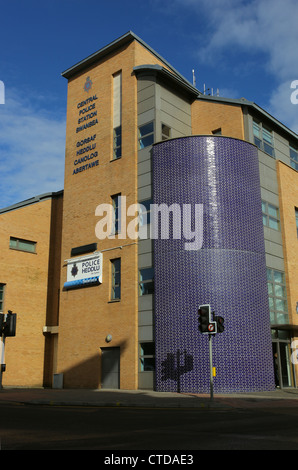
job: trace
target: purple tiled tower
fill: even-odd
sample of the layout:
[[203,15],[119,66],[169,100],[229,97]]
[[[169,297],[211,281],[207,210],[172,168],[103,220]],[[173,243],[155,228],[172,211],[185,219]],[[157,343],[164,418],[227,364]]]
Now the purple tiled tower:
[[164,204],[168,207],[176,203],[181,209],[189,203],[194,211],[195,205],[203,205],[203,243],[201,249],[185,250],[186,238],[176,239],[171,236],[172,224],[170,224],[170,239],[162,239],[160,234],[154,241],[155,292],[154,297],[156,360],[156,390],[161,391],[172,391],[209,393],[210,388],[208,335],[201,334],[198,330],[198,306],[204,304],[210,304],[213,311],[225,319],[225,332],[213,336],[213,364],[216,368],[216,376],[214,380],[214,392],[224,393],[273,390],[274,386],[274,377],[267,288],[265,254],[257,147],[241,140],[219,136],[191,136],[161,142],[153,146],[152,155],[153,190],[155,204]]

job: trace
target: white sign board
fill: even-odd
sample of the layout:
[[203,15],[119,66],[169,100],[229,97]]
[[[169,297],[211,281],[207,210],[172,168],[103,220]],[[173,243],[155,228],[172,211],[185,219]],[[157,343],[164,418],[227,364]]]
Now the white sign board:
[[69,288],[82,286],[90,284],[95,284],[102,283],[102,268],[103,264],[102,259],[102,253],[96,252],[82,257],[71,259],[67,261],[67,281],[64,285],[65,288]]

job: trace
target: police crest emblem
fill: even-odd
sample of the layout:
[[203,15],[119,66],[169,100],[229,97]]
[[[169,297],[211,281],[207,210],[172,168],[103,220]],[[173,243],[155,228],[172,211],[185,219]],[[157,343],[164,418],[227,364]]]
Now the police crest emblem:
[[92,87],[92,82],[89,76],[88,76],[84,85],[84,89],[86,92],[90,91],[90,90]]
[[71,273],[74,278],[78,273],[78,269],[76,264],[74,264],[74,266],[72,268]]

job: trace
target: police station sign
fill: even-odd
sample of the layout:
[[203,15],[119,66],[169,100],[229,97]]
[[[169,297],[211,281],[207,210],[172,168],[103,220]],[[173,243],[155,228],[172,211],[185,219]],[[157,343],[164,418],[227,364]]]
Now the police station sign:
[[[97,146],[97,141],[96,126],[98,123],[98,110],[96,109],[98,97],[94,94],[82,100],[77,105],[78,117],[76,131],[78,138],[76,144],[76,151],[75,158],[73,162],[74,166],[71,174],[75,175],[95,167],[99,165],[99,156]],[[92,80],[88,76],[83,88],[85,92],[89,92],[92,88]],[[88,130],[92,131],[92,135],[86,136],[80,137],[79,136],[81,132]]]
[[77,258],[67,260],[67,282],[64,283],[64,287],[67,288],[83,287],[83,286],[102,283],[102,268],[103,264],[102,259],[102,253],[96,252],[89,255]]

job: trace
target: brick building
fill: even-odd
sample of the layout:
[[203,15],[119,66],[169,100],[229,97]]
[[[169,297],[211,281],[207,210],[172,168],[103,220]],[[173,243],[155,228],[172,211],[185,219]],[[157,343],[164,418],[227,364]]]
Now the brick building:
[[[297,318],[298,136],[254,103],[243,99],[235,100],[203,95],[166,61],[133,33],[129,32],[62,73],[68,84],[64,192],[39,197],[0,211],[1,308],[18,312],[17,336],[6,341],[7,370],[3,377],[3,385],[104,388],[176,390],[208,392],[208,365],[204,362],[206,337],[197,331],[197,310],[200,303],[207,303],[225,318],[225,332],[215,335],[214,365],[218,367],[214,390],[222,391],[269,390],[277,384],[284,387],[296,387],[294,351],[290,346],[297,335]],[[198,250],[179,248],[173,236],[168,240],[153,239],[146,231],[150,223],[150,207],[154,204],[203,204],[205,229],[202,246]],[[137,236],[128,236],[136,215],[133,204],[142,204],[142,216]],[[104,208],[110,207],[114,216],[111,227],[104,226]]]
[[5,353],[6,369],[3,379],[3,384],[7,383],[12,386],[30,386],[51,385],[53,372],[53,360],[57,346],[56,341],[56,335],[47,337],[43,335],[44,327],[48,324],[48,332],[58,324],[58,295],[60,280],[61,234],[63,192],[45,194],[32,198],[4,209],[0,210],[0,262],[1,268],[0,291],[0,311],[6,313],[8,309],[18,313],[17,318],[17,335],[12,338],[7,338],[5,345]]

